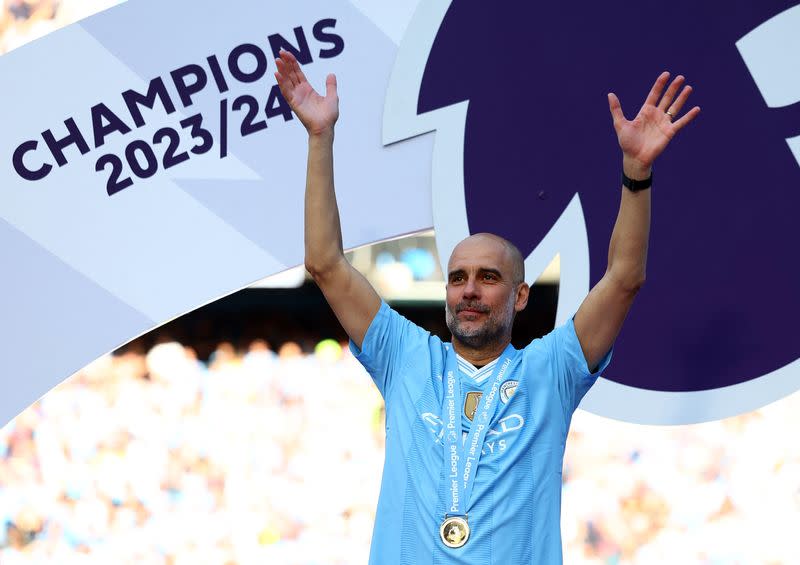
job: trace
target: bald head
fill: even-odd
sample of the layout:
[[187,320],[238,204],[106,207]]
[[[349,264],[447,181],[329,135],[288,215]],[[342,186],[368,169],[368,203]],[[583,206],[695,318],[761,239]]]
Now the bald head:
[[504,258],[511,269],[511,276],[513,284],[518,284],[525,281],[525,275],[524,260],[522,255],[518,248],[513,243],[498,235],[486,232],[482,232],[470,236],[462,240],[454,249],[451,255],[451,262],[453,257],[462,246],[470,247],[473,242],[477,243],[481,240],[501,245],[504,252]]

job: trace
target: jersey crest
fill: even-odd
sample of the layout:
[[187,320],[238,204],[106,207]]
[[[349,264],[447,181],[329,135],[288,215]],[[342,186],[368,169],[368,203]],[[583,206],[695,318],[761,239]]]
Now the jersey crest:
[[508,380],[503,383],[500,388],[500,398],[503,403],[507,404],[515,392],[518,386],[518,381],[514,380]]

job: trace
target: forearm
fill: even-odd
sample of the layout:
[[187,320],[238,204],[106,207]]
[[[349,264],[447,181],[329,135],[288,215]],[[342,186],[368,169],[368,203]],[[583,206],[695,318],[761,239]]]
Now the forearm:
[[[608,261],[608,272],[612,279],[629,291],[636,292],[643,283],[645,279],[651,212],[651,189],[633,192],[622,185],[620,206],[610,243]],[[623,170],[628,177],[636,179],[644,179],[650,175],[650,168],[624,158]]]
[[314,279],[332,269],[343,257],[343,249],[340,222],[333,181],[333,142],[334,136],[333,127],[321,133],[313,133],[309,135],[307,173],[305,197],[305,266]]

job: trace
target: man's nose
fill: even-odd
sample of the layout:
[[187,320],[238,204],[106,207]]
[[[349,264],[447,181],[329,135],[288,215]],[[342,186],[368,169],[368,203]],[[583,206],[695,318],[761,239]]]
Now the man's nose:
[[465,297],[477,297],[479,294],[479,287],[475,278],[470,277],[466,282],[463,293]]

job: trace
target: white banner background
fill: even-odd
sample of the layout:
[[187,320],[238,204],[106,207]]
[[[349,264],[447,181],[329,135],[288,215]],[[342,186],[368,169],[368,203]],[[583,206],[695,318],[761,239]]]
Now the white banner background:
[[[164,3],[145,0],[126,3],[0,57],[0,73],[4,78],[0,172],[0,258],[5,266],[1,298],[0,354],[7,360],[0,397],[0,423],[5,423],[56,384],[92,360],[156,326],[267,276],[302,263],[302,209],[305,168],[305,131],[295,119],[286,123],[281,115],[267,120],[268,128],[242,139],[238,130],[244,113],[230,111],[234,98],[248,93],[260,101],[259,120],[274,80],[274,62],[267,37],[278,33],[297,46],[294,27],[302,26],[314,60],[304,68],[311,82],[322,87],[326,73],[335,72],[340,79],[341,115],[336,144],[336,174],[345,244],[348,248],[431,227],[430,180],[431,136],[423,136],[385,148],[381,142],[382,107],[400,36],[414,6],[412,1],[385,8],[377,3],[319,2],[286,5],[238,1],[202,6],[186,1]],[[109,197],[105,191],[109,172],[94,172],[97,159],[104,153],[124,155],[126,146],[135,139],[151,141],[156,130],[166,125],[182,132],[180,151],[191,148],[192,140],[177,122],[198,112],[215,139],[215,148],[147,179],[133,178],[135,184]],[[144,94],[152,78],[161,76],[178,111],[169,116],[161,105],[143,111],[145,125],[126,134],[110,133],[102,147],[94,149],[90,108],[101,101],[133,129],[134,125],[120,94],[129,88]],[[39,140],[37,149],[24,157],[29,169],[52,160],[40,132],[50,129],[57,140],[68,133],[63,120],[72,116],[92,151],[82,156],[74,144],[63,151],[68,163],[37,182],[22,179],[12,168],[11,154],[23,140]],[[257,45],[266,53],[269,67],[265,76],[251,85],[235,81],[226,70],[229,92],[218,92],[205,59],[215,53],[224,68],[229,51],[242,42]],[[204,66],[210,80],[188,108],[182,107],[169,72],[190,63]],[[318,51],[332,47],[313,38],[314,23],[331,17],[337,23],[326,30],[343,38],[345,49],[335,57],[320,60]],[[220,102],[228,99],[228,156],[220,160],[219,146]],[[159,161],[165,149],[154,145]],[[132,176],[126,164],[123,176]]]

